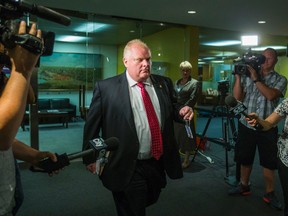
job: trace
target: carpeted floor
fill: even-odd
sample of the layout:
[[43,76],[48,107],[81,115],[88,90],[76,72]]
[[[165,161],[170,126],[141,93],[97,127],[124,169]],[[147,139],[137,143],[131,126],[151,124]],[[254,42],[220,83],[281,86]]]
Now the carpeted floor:
[[[195,160],[190,167],[184,170],[184,178],[177,180],[172,180],[168,179],[168,185],[163,191],[157,204],[147,208],[147,216],[160,216],[164,215],[169,216],[212,216],[216,215],[239,216],[282,216],[283,212],[271,208],[265,204],[262,200],[264,186],[261,169],[258,164],[258,159],[256,159],[251,179],[252,191],[252,195],[248,197],[232,197],[227,195],[227,191],[231,186],[226,183],[225,178],[234,176],[235,170],[235,165],[233,161],[233,148],[229,151],[223,146],[209,141],[204,154],[210,157],[213,163],[210,163],[204,156],[197,154]],[[79,160],[75,160],[57,175],[50,177],[42,173],[33,173],[26,169],[21,169],[25,198],[23,205],[19,212],[18,216],[88,216],[92,215],[107,216],[112,216],[116,215],[113,199],[109,191],[103,187],[97,176],[89,173]],[[71,153],[81,150],[81,146],[83,129],[83,122],[78,121],[69,124],[68,129],[57,126],[41,127],[39,132],[41,149],[50,150],[59,153]],[[217,117],[212,119],[206,134],[208,136],[220,138],[222,134],[221,118]],[[207,121],[207,117],[197,117],[197,133],[202,133]],[[29,142],[28,136],[29,132],[24,132],[19,130],[18,138],[27,142]],[[276,192],[280,200],[284,200],[283,199],[278,178],[276,174]]]

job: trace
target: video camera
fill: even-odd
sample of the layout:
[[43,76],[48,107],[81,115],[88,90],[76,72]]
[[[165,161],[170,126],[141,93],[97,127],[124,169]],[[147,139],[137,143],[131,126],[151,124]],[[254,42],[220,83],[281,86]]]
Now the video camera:
[[229,91],[229,81],[225,80],[226,81],[218,81],[218,90],[221,94],[222,95],[226,95]]
[[241,58],[239,57],[233,61],[234,65],[234,70],[233,74],[243,75],[250,76],[250,72],[249,72],[247,67],[248,65],[252,67],[258,74],[260,72],[261,66],[265,61],[266,59],[264,55],[258,54],[253,54],[251,51],[251,49],[248,49],[248,52],[244,54],[245,55]]
[[30,28],[28,25],[27,29],[26,34],[18,34],[19,22],[21,18],[25,17],[29,18],[28,14],[32,14],[44,19],[45,19],[64,25],[69,26],[71,21],[70,18],[50,9],[43,6],[38,6],[35,4],[29,4],[28,2],[21,0],[0,0],[0,41],[4,46],[6,48],[14,48],[18,44],[31,52],[45,56],[52,55],[54,46],[55,33],[42,31],[42,35],[44,43],[44,46],[40,39],[27,33]]

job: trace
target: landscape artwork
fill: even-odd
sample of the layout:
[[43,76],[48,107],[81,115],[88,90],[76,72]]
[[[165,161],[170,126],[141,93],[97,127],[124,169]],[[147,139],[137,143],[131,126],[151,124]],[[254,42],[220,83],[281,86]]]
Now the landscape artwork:
[[78,90],[80,86],[86,85],[86,89],[93,89],[95,82],[99,80],[103,79],[102,60],[102,55],[98,54],[89,54],[69,53],[65,53],[55,52],[50,56],[42,56],[40,60],[40,66],[38,72],[38,86],[39,90]]

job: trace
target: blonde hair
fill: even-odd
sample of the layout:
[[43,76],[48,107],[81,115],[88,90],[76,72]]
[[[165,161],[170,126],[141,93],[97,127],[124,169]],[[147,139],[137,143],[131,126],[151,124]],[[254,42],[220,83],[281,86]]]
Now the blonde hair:
[[126,57],[130,51],[132,46],[136,44],[140,46],[149,50],[151,56],[151,53],[150,48],[147,46],[148,45],[141,40],[139,39],[132,39],[134,40],[130,40],[126,45],[123,52],[123,56]]
[[182,61],[184,62],[181,62],[179,66],[181,70],[186,69],[192,70],[192,66],[190,62],[186,61]]

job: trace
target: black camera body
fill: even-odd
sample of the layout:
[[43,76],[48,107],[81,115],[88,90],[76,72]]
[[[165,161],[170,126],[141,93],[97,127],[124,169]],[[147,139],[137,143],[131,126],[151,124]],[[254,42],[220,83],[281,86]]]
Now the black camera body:
[[258,73],[260,72],[261,66],[265,61],[266,59],[264,55],[258,54],[252,54],[250,50],[241,58],[239,57],[233,61],[234,65],[234,70],[233,74],[243,75],[248,76],[250,76],[250,73],[247,67],[248,65],[250,66]]
[[30,51],[36,54],[40,54],[44,56],[52,55],[53,51],[55,35],[53,32],[48,32],[42,31],[42,35],[43,41],[36,37],[32,35],[28,34],[29,30],[29,26],[27,27],[26,34],[18,34],[19,23],[20,19],[24,17],[28,17],[28,14],[32,14],[44,19],[50,20],[57,23],[65,25],[70,25],[71,19],[59,13],[48,8],[42,6],[38,6],[34,4],[29,4],[28,2],[21,0],[0,0],[0,42],[7,48],[13,48],[18,44]]
[[218,81],[218,90],[221,94],[222,95],[226,95],[229,91],[229,81],[227,80],[223,81]]
[[[5,20],[3,24],[0,21],[0,41],[4,46],[6,48],[13,48],[17,45],[15,44],[20,44],[31,52],[36,54],[40,54],[43,56],[48,56],[52,55],[54,47],[55,33],[53,32],[48,32],[42,31],[42,36],[43,42],[39,39],[38,38],[27,33],[28,34],[23,34],[19,35],[18,33],[19,25],[20,21],[17,19],[14,20]],[[27,26],[26,32],[29,32],[31,26]]]

